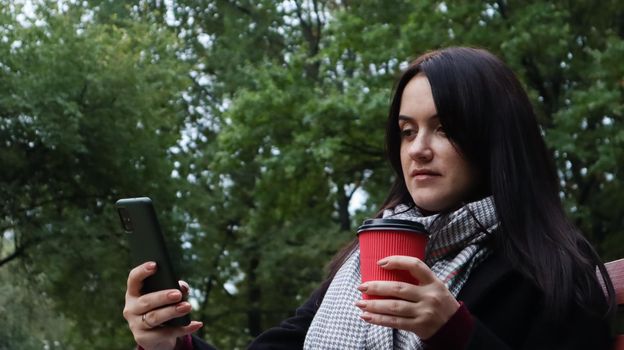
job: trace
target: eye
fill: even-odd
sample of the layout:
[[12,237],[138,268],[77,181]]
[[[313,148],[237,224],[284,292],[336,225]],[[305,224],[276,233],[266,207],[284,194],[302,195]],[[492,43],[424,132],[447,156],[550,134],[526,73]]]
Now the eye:
[[446,136],[446,132],[443,126],[441,125],[439,125],[436,129],[436,133],[440,134],[441,135]]
[[404,128],[406,129],[402,129],[400,132],[401,139],[411,138],[415,136],[417,131],[411,128]]

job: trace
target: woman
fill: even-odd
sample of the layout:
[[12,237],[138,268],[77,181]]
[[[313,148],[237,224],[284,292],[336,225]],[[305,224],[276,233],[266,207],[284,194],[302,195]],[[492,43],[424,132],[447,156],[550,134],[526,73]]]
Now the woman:
[[[458,47],[431,52],[417,58],[401,76],[393,98],[386,129],[387,154],[396,173],[396,180],[378,216],[408,219],[424,223],[431,233],[425,261],[403,256],[391,256],[378,261],[383,268],[407,270],[420,281],[419,286],[397,282],[374,281],[360,284],[358,266],[359,252],[356,240],[335,257],[328,279],[292,317],[261,335],[249,347],[255,349],[393,349],[610,349],[610,316],[614,308],[613,288],[595,251],[566,217],[560,201],[556,170],[542,137],[528,98],[514,74],[496,57],[484,50]],[[154,271],[146,263],[130,272],[124,313],[137,342],[147,349],[173,349],[177,341],[179,349],[210,348],[198,339],[186,336],[202,326],[198,321],[182,328],[152,328],[168,319],[191,311],[179,292],[165,291],[139,296],[140,282]],[[604,295],[596,275],[597,266],[607,286],[608,299]],[[362,291],[390,299],[360,300]],[[156,309],[176,301],[174,306]]]

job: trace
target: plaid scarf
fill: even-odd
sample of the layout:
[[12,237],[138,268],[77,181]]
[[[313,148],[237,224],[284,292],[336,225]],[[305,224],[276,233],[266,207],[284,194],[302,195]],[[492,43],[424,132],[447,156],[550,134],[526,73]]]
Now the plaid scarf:
[[[490,251],[485,243],[498,226],[498,222],[492,196],[478,201],[470,203],[453,212],[424,216],[416,208],[401,204],[392,209],[385,210],[382,218],[390,218],[410,220],[422,223],[431,235],[427,245],[425,262],[439,279],[444,282],[451,293],[456,297],[473,269],[489,255]],[[354,304],[363,297],[357,287],[361,282],[359,263],[359,249],[356,249],[347,259],[334,277],[308,330],[303,349],[363,349],[370,350],[405,349],[423,349],[423,343],[414,333],[371,324],[359,319],[362,311]]]

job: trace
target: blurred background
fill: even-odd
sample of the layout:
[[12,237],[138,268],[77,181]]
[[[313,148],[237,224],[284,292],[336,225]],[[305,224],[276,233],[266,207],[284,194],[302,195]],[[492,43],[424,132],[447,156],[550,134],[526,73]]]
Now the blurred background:
[[427,50],[453,45],[474,45],[492,50],[515,70],[531,96],[545,136],[559,167],[561,195],[570,215],[607,261],[624,255],[624,3],[618,0],[534,1],[437,1],[263,0],[21,1],[1,0],[0,5],[0,349],[132,349],[134,342],[122,316],[126,278],[130,268],[128,246],[113,205],[121,197],[150,196],[154,201],[180,275],[192,285],[193,317],[206,323],[200,334],[222,349],[243,348],[251,338],[290,314],[324,278],[325,268],[334,253],[352,237],[361,220],[374,215],[393,178],[383,154],[384,123],[395,78],[410,60]]

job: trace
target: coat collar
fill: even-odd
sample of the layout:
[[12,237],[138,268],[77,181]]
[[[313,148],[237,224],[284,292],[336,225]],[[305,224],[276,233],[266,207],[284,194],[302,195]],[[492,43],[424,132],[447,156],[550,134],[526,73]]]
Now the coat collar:
[[457,299],[462,301],[469,307],[473,306],[480,300],[482,296],[488,294],[489,289],[493,287],[497,282],[514,272],[509,262],[496,252],[495,252],[484,261],[472,272],[459,294]]

